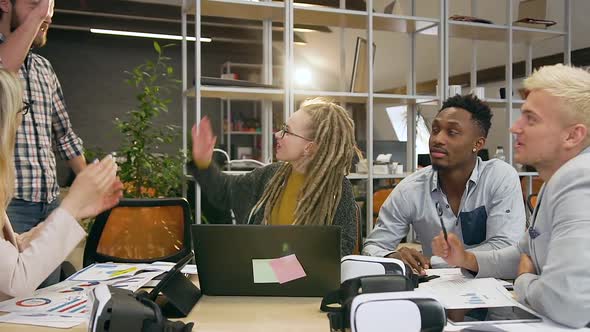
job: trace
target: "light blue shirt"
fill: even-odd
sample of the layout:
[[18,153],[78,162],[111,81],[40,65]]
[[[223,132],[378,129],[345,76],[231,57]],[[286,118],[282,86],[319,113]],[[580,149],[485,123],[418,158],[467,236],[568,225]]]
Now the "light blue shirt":
[[[525,232],[519,244],[499,250],[475,253],[479,268],[477,277],[516,278],[514,286],[516,298],[536,311],[559,323],[576,328],[585,326],[590,327],[590,211],[586,205],[590,202],[590,148],[586,148],[580,154],[563,164],[542,187],[534,214],[536,216],[531,227],[535,231]],[[531,257],[536,273],[524,273],[517,277],[520,257],[523,252]]]
[[515,169],[508,164],[497,159],[483,161],[478,157],[474,168],[465,188],[461,201],[458,215],[454,214],[444,192],[439,188],[438,173],[430,166],[420,170],[401,181],[394,189],[381,208],[376,226],[366,240],[363,249],[363,254],[382,257],[394,252],[400,242],[408,233],[410,225],[412,225],[422,246],[424,255],[428,257],[432,256],[431,240],[442,231],[436,206],[437,202],[442,209],[442,217],[445,227],[449,233],[453,233],[463,240],[465,247],[472,251],[485,251],[503,248],[517,243],[525,231],[525,213],[522,192],[518,175]]

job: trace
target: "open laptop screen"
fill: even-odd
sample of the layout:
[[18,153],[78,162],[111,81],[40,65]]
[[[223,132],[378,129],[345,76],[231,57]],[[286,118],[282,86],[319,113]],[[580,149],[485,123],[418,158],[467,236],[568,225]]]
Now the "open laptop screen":
[[[192,225],[192,231],[195,254],[200,284],[203,293],[207,295],[280,296],[324,296],[327,292],[337,289],[340,284],[340,226],[277,226],[255,225]],[[303,271],[302,275],[297,263]],[[291,275],[294,280],[288,280]]]

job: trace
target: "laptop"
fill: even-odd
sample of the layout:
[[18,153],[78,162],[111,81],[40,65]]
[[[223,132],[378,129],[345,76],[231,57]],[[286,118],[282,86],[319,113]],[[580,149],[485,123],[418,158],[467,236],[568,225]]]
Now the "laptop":
[[[192,226],[192,232],[195,255],[200,285],[203,294],[210,295],[249,296],[291,296],[320,297],[340,287],[340,226],[305,226],[285,225],[287,226],[202,224]],[[279,259],[294,254],[307,276],[281,283],[258,279],[254,281],[254,267],[258,268],[256,275],[260,276],[258,260]],[[272,270],[267,266],[266,274]]]

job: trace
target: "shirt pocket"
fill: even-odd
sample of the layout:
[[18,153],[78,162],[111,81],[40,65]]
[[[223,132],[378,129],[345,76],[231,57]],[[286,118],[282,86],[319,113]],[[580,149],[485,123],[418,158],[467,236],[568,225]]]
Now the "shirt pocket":
[[463,241],[465,245],[476,245],[481,243],[486,240],[487,222],[487,213],[484,205],[469,212],[462,212],[459,214],[461,226]]

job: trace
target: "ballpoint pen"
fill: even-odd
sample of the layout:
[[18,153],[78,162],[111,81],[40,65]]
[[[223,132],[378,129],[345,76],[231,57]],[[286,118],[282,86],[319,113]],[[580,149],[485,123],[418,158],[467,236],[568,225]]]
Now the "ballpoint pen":
[[442,218],[443,212],[442,208],[440,206],[439,202],[435,202],[437,203],[435,204],[439,218],[439,219],[444,236],[445,241],[447,241],[448,237],[447,231]]

